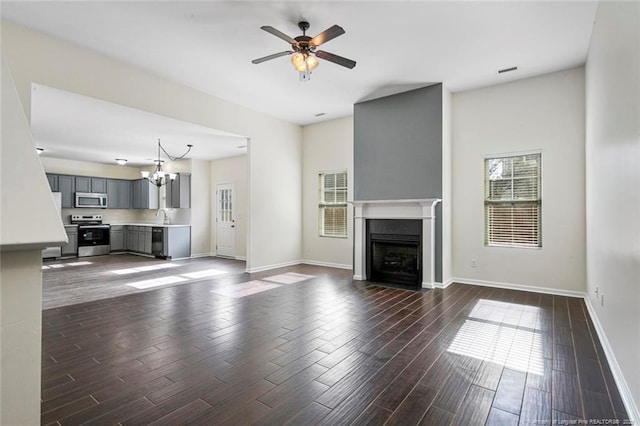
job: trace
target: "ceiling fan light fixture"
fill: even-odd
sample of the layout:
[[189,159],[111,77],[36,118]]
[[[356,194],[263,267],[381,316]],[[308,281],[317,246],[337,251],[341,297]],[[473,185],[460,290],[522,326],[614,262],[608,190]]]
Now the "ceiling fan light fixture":
[[292,56],[291,61],[295,69],[300,72],[310,72],[318,66],[318,62],[316,58],[312,55],[306,52],[297,52]]

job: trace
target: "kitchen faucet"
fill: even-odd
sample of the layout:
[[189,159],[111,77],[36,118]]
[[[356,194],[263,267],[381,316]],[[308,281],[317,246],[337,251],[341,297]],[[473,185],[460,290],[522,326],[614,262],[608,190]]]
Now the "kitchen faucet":
[[170,218],[166,209],[162,208],[156,212],[156,216],[158,216],[162,211],[163,215],[163,223],[166,225],[170,224]]

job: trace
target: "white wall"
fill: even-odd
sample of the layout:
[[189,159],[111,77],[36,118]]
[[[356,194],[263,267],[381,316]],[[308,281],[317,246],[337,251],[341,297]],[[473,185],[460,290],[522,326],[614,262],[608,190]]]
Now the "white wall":
[[[584,93],[584,68],[578,68],[486,88],[453,94],[453,253],[453,274],[457,279],[472,282],[498,284],[512,284],[561,292],[583,292],[585,288],[585,258]],[[542,150],[542,249],[530,249],[484,247],[483,167],[485,156],[514,153],[533,150]],[[471,268],[471,259],[477,259],[477,268]]]
[[40,386],[41,382],[40,371],[41,362],[42,288],[41,253],[38,249],[29,251],[0,252],[0,425],[36,425],[40,423]]
[[190,210],[191,222],[191,250],[192,256],[196,256],[209,255],[211,242],[210,238],[211,230],[211,219],[212,213],[210,209],[211,197],[211,185],[210,161],[196,160],[191,160],[191,206]]
[[347,230],[347,238],[320,237],[318,233],[318,206],[319,182],[318,173],[325,171],[334,171],[347,170],[348,184],[348,199],[353,200],[353,116],[303,127],[303,149],[302,158],[303,178],[302,189],[303,241],[303,258],[305,262],[316,264],[352,269],[353,261],[353,205],[348,205]]
[[41,314],[42,304],[41,249],[67,240],[66,235],[52,196],[41,164],[37,156],[28,124],[9,70],[3,56],[2,61],[1,113],[0,162],[0,425],[30,425],[40,423]]
[[453,170],[452,157],[453,146],[452,135],[452,94],[443,84],[442,91],[442,194],[442,216],[440,220],[442,220],[442,285],[449,285],[453,276],[453,251],[452,218],[452,200],[453,196],[452,191]]
[[234,184],[235,188],[234,198],[235,197],[234,215],[235,225],[235,253],[234,257],[242,260],[246,259],[247,233],[247,217],[249,212],[247,208],[248,182],[247,156],[239,156],[210,162],[211,190],[211,201],[210,205],[211,215],[211,243],[210,252],[215,254],[216,240],[216,228],[215,224],[217,207],[217,199],[215,193],[218,184]]
[[[14,24],[2,21],[2,50],[15,77],[19,95],[25,110],[30,111],[31,83],[36,82],[52,87],[232,133],[250,138],[249,153],[250,202],[251,206],[248,228],[251,243],[248,247],[248,267],[255,269],[294,262],[299,259],[301,251],[301,131],[300,127],[166,80],[149,73],[82,48],[28,30]],[[279,191],[272,191],[274,182],[278,182]]]
[[[599,2],[586,68],[586,115],[587,121],[586,144],[587,210],[587,288],[589,300],[617,361],[617,367],[625,377],[621,387],[630,390],[628,411],[640,422],[640,391],[640,297],[640,2]],[[597,286],[604,297],[604,306],[594,292]]]

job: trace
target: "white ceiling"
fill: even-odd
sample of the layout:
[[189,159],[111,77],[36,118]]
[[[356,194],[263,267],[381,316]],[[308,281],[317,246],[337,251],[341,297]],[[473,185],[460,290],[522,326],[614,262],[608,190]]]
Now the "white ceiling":
[[[3,2],[1,12],[3,18],[93,50],[193,88],[291,122],[303,125],[350,115],[355,102],[380,94],[441,81],[453,92],[487,86],[543,74],[583,64],[586,58],[597,1],[537,1],[465,2],[401,1],[273,2],[219,1],[197,2],[178,1],[102,2]],[[309,82],[301,83],[287,56],[256,65],[251,63],[252,59],[290,49],[286,42],[260,29],[262,25],[270,25],[293,37],[301,34],[296,23],[303,19],[312,23],[308,33],[312,36],[335,24],[342,26],[347,33],[328,42],[321,49],[358,61],[352,70],[321,60]],[[497,70],[517,65],[518,71],[498,75]],[[145,149],[154,141],[144,140]]]
[[[157,140],[161,139],[162,147],[173,156],[181,156],[187,149],[187,144],[195,145],[187,158],[212,160],[246,154],[247,139],[205,127],[122,106],[38,84],[32,84],[31,130],[37,145],[45,150],[42,155],[58,158],[108,163],[112,164],[119,158],[128,160],[127,166],[151,166],[157,158]],[[166,162],[166,155],[162,154],[160,158]]]

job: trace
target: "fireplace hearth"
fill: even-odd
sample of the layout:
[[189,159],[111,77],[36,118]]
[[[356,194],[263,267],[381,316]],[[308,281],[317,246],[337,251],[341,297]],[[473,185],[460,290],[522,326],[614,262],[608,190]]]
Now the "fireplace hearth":
[[422,272],[420,267],[421,251],[421,235],[422,225],[420,220],[400,219],[373,219],[367,221],[367,275],[369,280],[378,282],[420,286],[422,279]]

